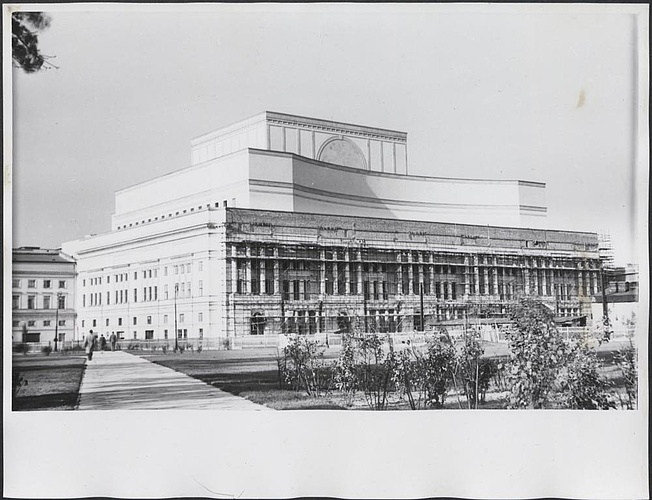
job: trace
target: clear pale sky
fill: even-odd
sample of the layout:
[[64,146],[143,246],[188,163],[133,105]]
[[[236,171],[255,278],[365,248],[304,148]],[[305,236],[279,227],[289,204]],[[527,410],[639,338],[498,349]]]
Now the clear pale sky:
[[142,7],[140,12],[116,8],[111,11],[77,12],[53,11],[51,27],[39,37],[41,48],[59,68],[28,75],[14,70],[13,246],[59,247],[62,242],[109,230],[114,191],[189,165],[191,138],[266,110],[276,111],[399,130],[408,132],[409,172],[422,175],[531,180],[547,183],[548,228],[611,233],[618,262],[633,262],[635,163],[637,41],[634,16],[622,12],[586,9],[573,13],[559,5],[530,9],[503,6],[488,10],[479,4],[471,7],[430,5],[224,6],[199,11]]

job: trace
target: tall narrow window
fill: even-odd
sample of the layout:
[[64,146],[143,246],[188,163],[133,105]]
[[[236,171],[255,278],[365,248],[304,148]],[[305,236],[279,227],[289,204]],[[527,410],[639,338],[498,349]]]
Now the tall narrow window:
[[58,298],[58,309],[65,309],[66,307],[66,296],[64,295],[59,295]]

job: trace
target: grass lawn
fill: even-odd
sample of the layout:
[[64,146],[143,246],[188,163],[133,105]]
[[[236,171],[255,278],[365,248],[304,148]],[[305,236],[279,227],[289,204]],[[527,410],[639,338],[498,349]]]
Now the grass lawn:
[[72,410],[76,406],[81,381],[85,368],[85,356],[81,354],[69,354],[53,353],[48,356],[41,354],[18,354],[14,353],[12,359],[12,376],[15,383],[20,377],[27,381],[26,385],[21,386],[12,402],[12,409],[17,411],[28,410]]

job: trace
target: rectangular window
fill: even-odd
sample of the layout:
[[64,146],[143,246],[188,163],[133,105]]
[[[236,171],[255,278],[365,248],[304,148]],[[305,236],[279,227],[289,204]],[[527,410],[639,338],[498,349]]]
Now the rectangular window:
[[169,296],[168,287],[168,285],[164,285],[164,300],[168,300]]
[[199,287],[198,294],[199,292],[199,296],[203,296],[203,280],[199,280],[198,287]]
[[145,339],[147,340],[151,340],[153,339],[153,335],[154,331],[152,330],[145,330]]
[[200,312],[198,314],[198,320],[199,322],[203,322],[203,314],[204,313]]
[[134,271],[134,278],[132,279],[137,280],[137,271]]
[[135,287],[133,290],[133,301],[136,302],[137,302],[137,290]]
[[50,309],[51,296],[44,296],[43,299],[43,308],[46,309]]
[[177,275],[178,275],[179,271],[179,267],[180,266],[176,265],[174,267],[174,274]]
[[199,339],[203,339],[203,328],[199,328]]
[[293,299],[296,300],[300,300],[300,289],[299,280],[293,280]]
[[143,276],[142,276],[144,280],[147,276],[147,271],[143,270],[142,272]]
[[27,333],[25,336],[25,342],[31,343],[32,342],[36,342],[36,343],[40,342],[40,333]]
[[18,295],[12,295],[12,309],[19,309],[20,305],[20,296]]
[[[66,281],[64,280],[59,280],[58,287],[60,289],[65,289],[66,287]],[[101,277],[100,279],[100,284],[101,282]]]
[[168,337],[168,331],[166,328],[164,331],[164,339],[166,339],[167,341]]
[[85,320],[82,320],[81,323],[81,327],[84,328],[85,326]]
[[151,316],[147,316],[147,320],[146,320],[148,325],[151,325],[152,323],[152,318]]
[[109,318],[106,318],[105,321],[105,326],[107,326],[108,328],[109,324]]
[[34,309],[35,307],[35,302],[36,298],[34,295],[30,295],[29,297],[28,295],[28,303],[27,308],[30,309]]
[[43,283],[43,288],[51,288],[51,280],[44,280]]
[[203,269],[203,261],[199,261],[198,264],[198,271],[200,271],[200,273]]
[[168,276],[168,268],[166,265],[164,268],[164,276]]
[[147,301],[147,288],[145,287],[143,287],[143,296],[142,300],[145,301]]
[[120,316],[118,319],[118,326],[122,326],[122,319]]
[[151,268],[148,272],[148,277],[151,278],[152,278],[152,272]]
[[284,280],[282,283],[282,300],[289,300],[290,298],[290,284],[289,280]]
[[150,287],[152,286],[148,287],[148,298],[151,302],[152,300],[152,287]]
[[163,323],[168,323],[168,316],[169,315],[165,314],[163,316]]
[[110,305],[110,293],[108,290],[106,293],[106,304],[109,305]]
[[27,324],[30,328],[31,327],[35,326],[35,321],[33,320],[28,320]]
[[35,288],[36,286],[36,280],[32,279],[31,279],[29,280],[28,281],[28,288]]
[[185,318],[185,317],[184,313],[180,313],[179,316],[179,322],[182,323],[184,322]]
[[136,325],[137,323],[137,317],[133,317],[133,325]]
[[155,301],[158,300],[157,293],[157,286],[155,286],[154,289],[154,299]]
[[18,279],[13,279],[12,282],[12,287],[15,288],[20,288],[20,280]]
[[43,326],[45,327],[49,327],[51,324],[51,320],[44,320],[43,322]]
[[107,284],[111,283],[110,282],[110,275],[108,275],[107,278]]
[[66,320],[59,320],[58,322],[58,326],[66,326]]
[[94,319],[92,321],[92,326],[95,327],[97,326],[97,321],[98,320]]

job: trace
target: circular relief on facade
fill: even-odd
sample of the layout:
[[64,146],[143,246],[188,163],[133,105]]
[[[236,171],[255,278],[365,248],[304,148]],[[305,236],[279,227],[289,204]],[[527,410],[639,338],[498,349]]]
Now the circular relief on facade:
[[358,146],[346,139],[332,139],[325,144],[320,151],[318,157],[319,161],[350,167],[362,169],[366,169],[366,162],[364,156]]

